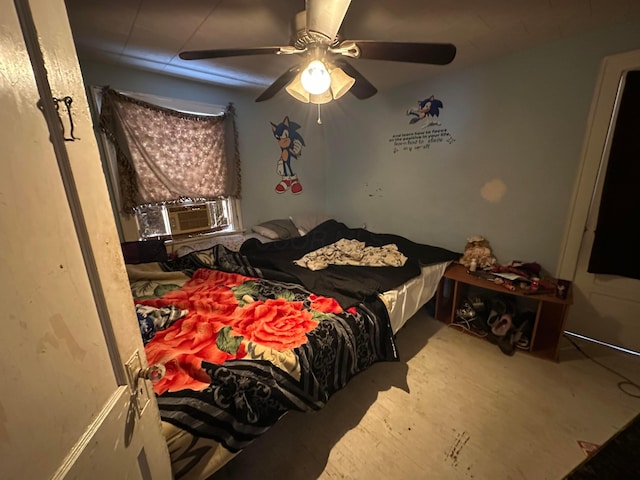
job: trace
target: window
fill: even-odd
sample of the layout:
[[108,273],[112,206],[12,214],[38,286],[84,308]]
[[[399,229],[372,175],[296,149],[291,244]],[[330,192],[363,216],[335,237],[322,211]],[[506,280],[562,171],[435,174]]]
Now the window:
[[175,237],[183,235],[197,235],[216,232],[224,233],[237,231],[238,217],[235,211],[235,200],[228,198],[221,199],[196,201],[188,200],[176,204],[154,205],[141,205],[134,209],[140,239]]
[[[171,238],[241,230],[239,206],[240,174],[233,106],[224,107],[143,94],[116,92],[110,89],[93,87],[92,92],[100,111],[100,124],[104,138],[111,141],[103,142],[106,152],[111,190],[115,199],[114,205],[123,223],[135,223],[138,239],[159,238]],[[121,232],[122,239],[131,240],[132,234],[125,235]]]

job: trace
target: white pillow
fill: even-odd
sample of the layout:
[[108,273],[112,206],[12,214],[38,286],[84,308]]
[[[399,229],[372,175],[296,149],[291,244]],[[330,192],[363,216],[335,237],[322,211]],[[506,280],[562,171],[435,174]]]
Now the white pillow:
[[322,223],[326,221],[331,219],[331,217],[325,214],[319,213],[308,213],[304,214],[300,214],[294,215],[289,217],[297,229],[300,235],[305,235],[311,230]]
[[260,235],[272,240],[282,240],[300,236],[299,235],[297,228],[290,219],[277,219],[264,222],[253,226],[252,230]]

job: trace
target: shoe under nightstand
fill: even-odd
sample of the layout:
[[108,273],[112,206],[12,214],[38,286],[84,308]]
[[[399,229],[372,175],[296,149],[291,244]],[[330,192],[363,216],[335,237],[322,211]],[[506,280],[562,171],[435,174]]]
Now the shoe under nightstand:
[[464,299],[473,294],[498,294],[510,297],[513,301],[527,304],[535,314],[535,319],[529,344],[526,351],[533,355],[552,360],[557,361],[560,339],[563,333],[569,309],[572,303],[572,289],[570,284],[565,298],[561,298],[553,294],[546,293],[532,294],[519,289],[509,290],[503,286],[486,279],[473,275],[461,264],[454,263],[449,266],[440,282],[436,295],[435,310],[435,318],[447,324],[455,322],[456,310]]

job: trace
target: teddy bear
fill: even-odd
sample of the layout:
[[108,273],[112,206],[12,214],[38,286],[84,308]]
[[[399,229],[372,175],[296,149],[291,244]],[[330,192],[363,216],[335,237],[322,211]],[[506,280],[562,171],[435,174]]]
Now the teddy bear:
[[491,268],[497,261],[494,255],[493,256],[489,241],[480,235],[475,235],[468,237],[463,256],[459,259],[459,263],[470,269],[473,260],[475,260],[477,268],[487,269]]

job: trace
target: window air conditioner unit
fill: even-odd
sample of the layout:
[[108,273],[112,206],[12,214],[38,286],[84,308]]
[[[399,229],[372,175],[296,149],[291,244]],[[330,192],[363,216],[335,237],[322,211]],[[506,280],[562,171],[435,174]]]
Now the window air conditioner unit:
[[205,204],[198,204],[196,205],[174,206],[167,206],[167,210],[171,234],[176,235],[206,231],[211,230],[211,220],[208,206]]

